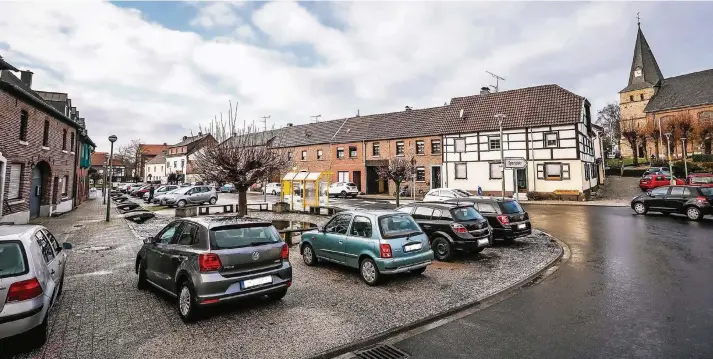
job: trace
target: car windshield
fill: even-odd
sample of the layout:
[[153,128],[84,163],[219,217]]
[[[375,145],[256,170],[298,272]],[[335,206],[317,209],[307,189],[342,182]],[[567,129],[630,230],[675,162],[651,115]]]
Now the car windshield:
[[691,182],[691,183],[696,184],[709,184],[713,183],[713,176],[707,177],[701,177],[695,176],[697,177],[692,177]]
[[18,242],[6,242],[4,243],[0,242],[0,278],[14,276],[22,274],[26,272],[27,268],[23,251]]
[[395,214],[379,217],[379,225],[382,236],[385,239],[400,237],[415,234],[420,234],[421,232],[420,228],[410,215],[406,214]]
[[265,224],[261,226],[256,226],[247,227],[237,226],[227,226],[211,229],[211,249],[227,249],[244,247],[275,243],[280,242],[281,238],[275,227],[269,224]]
[[459,197],[467,197],[472,196],[472,194],[466,191],[458,189],[453,189],[452,191]]
[[461,207],[451,209],[451,213],[454,219],[460,221],[464,221],[481,220],[484,218],[480,214],[475,208],[471,206]]
[[517,201],[504,201],[502,204],[503,212],[507,214],[513,214],[525,212],[523,210]]

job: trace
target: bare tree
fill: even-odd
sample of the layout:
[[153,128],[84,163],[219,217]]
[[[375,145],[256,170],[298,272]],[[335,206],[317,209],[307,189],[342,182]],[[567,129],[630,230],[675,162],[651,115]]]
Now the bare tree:
[[662,134],[657,124],[653,121],[647,121],[646,125],[642,128],[642,132],[647,136],[654,142],[655,148],[656,158],[658,159],[660,155],[659,140]]
[[621,123],[621,133],[622,137],[626,140],[632,150],[633,156],[633,165],[638,167],[638,143],[641,136],[641,131],[638,125],[635,120],[626,120]]
[[414,167],[409,160],[407,160],[403,157],[397,157],[390,160],[388,166],[379,167],[377,170],[379,176],[385,179],[393,181],[396,185],[396,206],[400,206],[400,186],[402,182],[410,179],[414,173]]
[[618,103],[610,103],[597,112],[597,122],[604,130],[604,147],[610,151],[612,151],[616,146],[619,147],[621,136],[622,138],[620,123],[620,108]]
[[[687,138],[687,141],[692,141],[691,131],[694,125],[694,120],[692,116],[688,112],[678,113],[680,114],[675,115],[672,121],[678,142],[683,138]],[[682,159],[686,161],[687,155],[687,148],[682,144],[681,149]]]
[[211,134],[217,141],[209,143],[196,152],[195,158],[192,162],[194,170],[204,182],[233,183],[238,194],[238,213],[243,216],[247,214],[247,190],[254,184],[267,178],[273,173],[280,173],[290,165],[286,152],[273,146],[279,135],[279,129],[259,132],[253,125],[243,129],[236,129],[237,117],[237,103],[234,109],[231,102],[227,120],[223,119],[222,113],[211,121],[209,126],[201,129],[201,132]]
[[118,147],[114,154],[114,158],[118,160],[124,166],[130,177],[134,180],[142,180],[137,177],[140,172],[139,165],[140,167],[140,158],[141,154],[139,153],[141,141],[139,138],[135,140],[132,140],[127,144]]

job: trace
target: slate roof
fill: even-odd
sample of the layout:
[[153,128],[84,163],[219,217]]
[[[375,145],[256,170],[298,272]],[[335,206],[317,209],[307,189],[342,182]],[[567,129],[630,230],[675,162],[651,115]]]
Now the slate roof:
[[64,113],[65,111],[65,106],[67,106],[67,102],[68,96],[66,93],[62,93],[39,91],[35,91],[42,99],[53,107],[58,111]]
[[[444,134],[498,130],[499,128],[495,115],[500,113],[506,115],[503,124],[503,129],[508,129],[541,126],[552,126],[570,124],[580,121],[583,102],[585,98],[568,91],[557,85],[544,85],[493,93],[453,98],[437,133]],[[464,109],[464,119],[459,119],[460,109]]]
[[713,69],[702,71],[669,78],[663,80],[655,95],[650,100],[645,108],[645,112],[650,112],[702,105],[713,104]]
[[140,148],[139,149],[141,154],[147,155],[150,156],[156,156],[160,154],[168,148],[169,146],[165,144],[139,144]]
[[7,62],[0,56],[0,70],[6,70],[17,71],[21,71],[12,65]]
[[[640,26],[637,35],[630,73],[628,86],[619,92],[624,92],[646,88],[649,88],[659,83],[664,78],[658,65],[651,49],[642,32]],[[637,67],[642,69],[642,77],[634,77],[634,72]]]
[[277,130],[273,130],[277,138],[273,144],[274,147],[288,147],[312,145],[318,144],[329,143],[335,135],[344,122],[344,119],[339,119],[327,121],[283,127]]
[[[91,154],[91,166],[103,166],[105,161],[107,161],[108,157],[109,157],[109,153],[105,152],[95,152]],[[113,166],[118,166],[123,167],[123,165],[119,159],[115,157],[112,160]]]
[[202,135],[190,136],[176,144],[169,146],[168,147],[168,148],[172,148],[185,146],[191,144],[208,136],[210,135],[208,134],[200,134]]
[[333,142],[338,143],[355,142],[369,140],[392,139],[425,136],[440,134],[441,123],[446,120],[449,110],[449,106],[440,106],[431,108],[403,110],[403,111],[379,114],[360,116],[348,118],[335,137]]
[[148,165],[158,164],[162,164],[166,162],[166,158],[164,152],[159,152],[155,157],[146,163]]

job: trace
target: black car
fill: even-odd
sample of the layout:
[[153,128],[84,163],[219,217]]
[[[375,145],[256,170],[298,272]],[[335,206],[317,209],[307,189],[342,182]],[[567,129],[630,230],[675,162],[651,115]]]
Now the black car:
[[509,242],[517,238],[532,234],[532,229],[528,213],[521,207],[517,200],[506,198],[507,199],[484,197],[467,197],[447,201],[447,203],[454,203],[461,204],[465,203],[472,204],[479,212],[482,216],[486,218],[492,228],[496,239],[502,239]]
[[434,252],[434,257],[439,260],[444,261],[451,259],[455,250],[477,253],[490,246],[493,240],[493,234],[487,220],[469,203],[457,204],[429,202],[418,202],[400,207],[397,211],[409,213],[428,236],[431,247]]
[[689,186],[662,186],[647,192],[632,199],[631,204],[631,208],[638,214],[645,214],[649,211],[654,211],[666,214],[676,213],[685,214],[690,220],[700,220],[703,216],[713,214],[713,188],[709,187]]

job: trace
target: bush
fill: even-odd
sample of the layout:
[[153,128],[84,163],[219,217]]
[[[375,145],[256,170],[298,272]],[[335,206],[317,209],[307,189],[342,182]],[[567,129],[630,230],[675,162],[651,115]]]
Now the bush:
[[713,162],[713,154],[693,154],[692,156],[692,160],[695,162]]
[[[685,176],[685,172],[686,168],[684,168],[684,161],[678,161],[673,164],[673,169],[672,169],[674,176],[682,178],[686,177]],[[702,172],[703,168],[692,162],[686,161],[688,173],[697,172]]]

